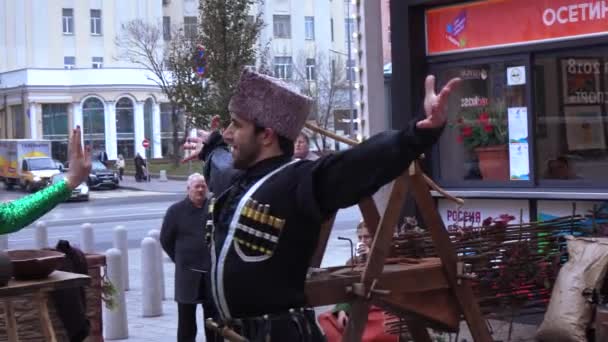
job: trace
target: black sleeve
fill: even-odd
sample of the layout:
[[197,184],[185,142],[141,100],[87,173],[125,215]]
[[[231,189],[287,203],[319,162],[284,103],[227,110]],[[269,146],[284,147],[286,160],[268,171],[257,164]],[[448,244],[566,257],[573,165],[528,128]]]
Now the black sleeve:
[[163,249],[167,254],[174,263],[175,261],[175,247],[177,231],[176,220],[176,215],[174,214],[175,208],[173,205],[167,211],[164,217],[160,233],[160,242]]
[[[346,151],[321,158],[311,165],[310,179],[313,195],[318,205],[319,214],[326,217],[341,208],[345,208],[357,204],[360,199],[374,194],[378,189],[398,176],[422,153],[437,141],[443,128],[439,129],[417,129],[415,125],[419,119],[411,121],[406,129],[399,131],[388,131],[376,135],[356,146]],[[304,180],[303,184],[309,183]]]
[[228,148],[227,144],[223,141],[222,136],[219,132],[215,131],[211,135],[199,154],[199,159],[204,161],[203,175],[208,183],[209,189],[212,193],[219,194],[229,185],[232,177],[239,171],[233,168],[233,163],[232,156]]

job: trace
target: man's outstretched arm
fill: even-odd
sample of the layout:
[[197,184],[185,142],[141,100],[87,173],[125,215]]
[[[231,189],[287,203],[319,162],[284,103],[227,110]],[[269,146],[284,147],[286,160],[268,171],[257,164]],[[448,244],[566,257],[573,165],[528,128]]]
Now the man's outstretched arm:
[[321,215],[326,216],[339,209],[354,205],[362,198],[373,194],[381,187],[400,175],[419,155],[436,143],[447,120],[446,108],[448,97],[453,88],[459,83],[460,79],[453,79],[445,86],[439,94],[434,94],[435,81],[433,76],[429,76],[426,81],[425,116],[410,122],[406,128],[400,131],[393,131],[380,133],[351,149],[337,154],[325,157],[312,164],[303,167],[312,167],[310,179],[303,179],[297,190],[303,192],[312,191]]

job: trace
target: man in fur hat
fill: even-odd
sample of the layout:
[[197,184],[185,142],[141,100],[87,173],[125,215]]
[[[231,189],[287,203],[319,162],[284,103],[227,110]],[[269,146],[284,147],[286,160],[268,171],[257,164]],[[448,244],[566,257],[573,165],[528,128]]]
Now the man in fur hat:
[[315,161],[293,159],[294,143],[310,112],[312,101],[277,79],[245,70],[229,105],[231,123],[222,133],[201,131],[199,142],[204,144],[197,156],[206,163],[204,173],[215,196],[212,227],[210,232],[212,264],[210,275],[213,297],[222,319],[250,341],[320,341],[324,339],[316,323],[314,311],[307,309],[304,288],[309,262],[317,245],[321,223],[339,209],[355,205],[363,197],[371,195],[406,169],[412,161],[436,142],[446,121],[445,109],[450,92],[460,80],[452,79],[439,94],[435,93],[435,80],[433,76],[427,77],[424,104],[426,116],[413,122],[405,130],[380,133],[350,150],[322,157]]

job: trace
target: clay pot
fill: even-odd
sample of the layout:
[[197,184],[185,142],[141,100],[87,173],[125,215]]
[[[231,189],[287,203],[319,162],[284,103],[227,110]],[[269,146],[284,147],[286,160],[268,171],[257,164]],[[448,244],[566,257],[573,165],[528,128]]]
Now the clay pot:
[[484,180],[504,181],[509,180],[509,155],[507,145],[499,145],[497,146],[480,147],[475,149],[475,151],[478,155],[480,171]]
[[11,261],[8,255],[8,254],[1,250],[0,251],[0,287],[2,286],[6,286],[11,278],[13,273],[13,270]]

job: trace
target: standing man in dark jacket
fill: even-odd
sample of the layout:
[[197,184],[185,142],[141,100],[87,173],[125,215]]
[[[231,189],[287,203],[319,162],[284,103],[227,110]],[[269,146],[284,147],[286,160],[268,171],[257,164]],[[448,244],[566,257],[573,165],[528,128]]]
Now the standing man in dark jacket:
[[[354,205],[362,198],[370,195],[403,172],[418,156],[437,141],[447,118],[445,110],[450,92],[459,80],[452,79],[437,96],[435,92],[435,78],[427,77],[424,104],[426,117],[413,121],[404,130],[380,133],[348,151],[322,157],[315,161],[293,159],[293,144],[310,112],[312,101],[277,79],[245,70],[230,102],[231,122],[222,134],[201,132],[204,146],[199,155],[216,187],[213,191],[218,196],[213,215],[211,251],[212,264],[211,271],[212,295],[223,322],[231,325],[250,341],[282,342],[291,341],[322,341],[323,337],[316,324],[314,312],[306,307],[304,288],[309,263],[317,245],[321,223],[339,209]],[[230,145],[230,153],[226,151],[225,144]],[[233,162],[226,163],[229,155]]]
[[[204,176],[196,172],[188,178],[187,185],[188,196],[183,200],[174,204],[167,210],[161,230],[160,241],[164,250],[175,264],[175,293],[174,298],[178,305],[178,342],[194,342],[197,334],[196,313],[196,306],[201,302],[205,317],[216,317],[216,312],[208,290],[206,278],[210,267],[209,252],[205,239],[204,229],[208,212],[207,187]],[[207,342],[213,342],[213,334],[205,330]]]

